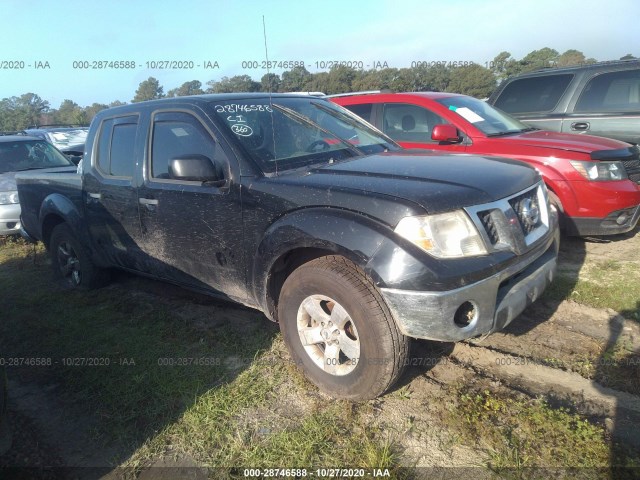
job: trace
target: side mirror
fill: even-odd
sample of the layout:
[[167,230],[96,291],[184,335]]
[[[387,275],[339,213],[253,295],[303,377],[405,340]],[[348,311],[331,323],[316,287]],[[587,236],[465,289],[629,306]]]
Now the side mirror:
[[215,166],[211,159],[204,155],[196,154],[190,154],[172,158],[169,163],[169,176],[171,179],[187,181],[197,181],[210,183],[213,186],[222,186],[225,180],[221,168]]
[[452,125],[448,124],[438,124],[433,126],[431,137],[432,140],[440,142],[457,143],[461,142],[461,137],[459,137],[456,127]]

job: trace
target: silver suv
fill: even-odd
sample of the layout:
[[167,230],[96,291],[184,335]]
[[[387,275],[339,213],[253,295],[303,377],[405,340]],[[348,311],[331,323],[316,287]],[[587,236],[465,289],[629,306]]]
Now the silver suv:
[[39,138],[21,135],[13,136],[0,136],[0,235],[20,234],[20,208],[15,177],[15,172],[55,167],[76,167],[71,161],[51,144]]
[[525,122],[539,128],[564,132],[588,134],[612,138],[634,144],[640,144],[640,60],[627,60],[558,68],[548,68],[519,75],[506,79],[490,97],[487,102]]

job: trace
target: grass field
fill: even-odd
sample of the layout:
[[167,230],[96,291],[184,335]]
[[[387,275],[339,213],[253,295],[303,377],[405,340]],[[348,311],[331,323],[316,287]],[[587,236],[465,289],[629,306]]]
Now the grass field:
[[[430,377],[428,369],[415,371],[382,399],[358,404],[330,399],[309,384],[289,358],[278,329],[260,313],[148,280],[119,273],[110,287],[88,292],[67,290],[53,282],[46,252],[39,246],[6,239],[0,243],[0,283],[1,299],[0,350],[4,359],[16,359],[7,371],[11,379],[52,390],[91,441],[87,448],[110,451],[109,465],[127,467],[132,477],[170,458],[205,467],[358,467],[387,469],[392,478],[412,478],[420,471],[409,468],[415,466],[434,467],[426,442],[430,432],[439,431],[439,455],[446,459],[448,449],[465,449],[467,458],[449,458],[445,466],[473,468],[480,476],[498,472],[502,476],[524,478],[533,467],[572,467],[593,470],[594,478],[605,478],[612,465],[640,467],[639,458],[623,445],[615,445],[600,420],[503,386],[494,388],[495,381],[481,376],[474,383],[456,382],[440,385]],[[625,263],[595,261],[589,265],[585,279],[570,284],[560,279],[547,298],[580,302],[600,308],[611,308],[637,320],[637,296],[626,291],[640,292],[640,276]],[[417,393],[423,383],[440,394],[436,402]],[[408,437],[425,444],[419,456],[407,450]],[[621,295],[605,294],[603,286],[625,286]]]

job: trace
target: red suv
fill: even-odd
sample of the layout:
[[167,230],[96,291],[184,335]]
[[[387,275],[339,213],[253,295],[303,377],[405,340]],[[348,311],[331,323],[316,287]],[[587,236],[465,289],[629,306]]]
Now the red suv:
[[465,95],[426,92],[422,93],[365,93],[332,96],[331,100],[365,119],[406,148],[424,148],[459,153],[505,156],[523,161],[537,168],[541,173],[550,192],[550,197],[562,214],[563,226],[568,235],[602,235],[622,233],[632,230],[636,225],[640,216],[640,148],[620,141],[593,136],[546,131],[527,126],[483,101]]

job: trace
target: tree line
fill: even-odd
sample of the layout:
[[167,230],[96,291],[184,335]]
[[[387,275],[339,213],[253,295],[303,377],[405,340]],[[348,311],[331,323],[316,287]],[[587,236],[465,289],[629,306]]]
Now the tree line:
[[[587,57],[581,52],[572,48],[561,54],[552,48],[545,47],[531,52],[519,60],[504,50],[485,66],[477,64],[458,66],[454,63],[427,65],[421,64],[408,68],[388,68],[360,70],[344,65],[333,66],[330,70],[311,73],[303,66],[298,66],[281,74],[267,73],[257,81],[247,74],[207,81],[205,88],[199,80],[189,81],[164,93],[164,88],[156,78],[150,77],[140,83],[131,102],[137,102],[162,98],[210,93],[319,91],[328,94],[387,89],[394,92],[411,91],[435,91],[465,94],[479,98],[486,98],[503,79],[518,74],[543,68],[595,63],[595,59]],[[57,109],[51,108],[50,103],[33,93],[26,93],[20,96],[4,98],[0,101],[0,131],[19,131],[34,125],[61,124],[74,124],[87,125],[100,110],[127,103],[117,100],[107,104],[97,103],[84,107],[66,98]],[[632,54],[627,54],[619,60],[636,59]]]

